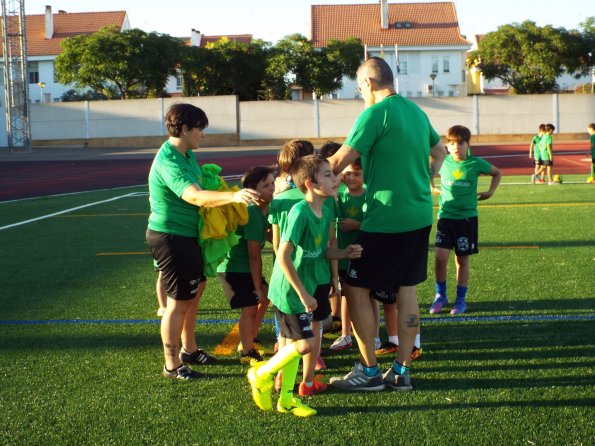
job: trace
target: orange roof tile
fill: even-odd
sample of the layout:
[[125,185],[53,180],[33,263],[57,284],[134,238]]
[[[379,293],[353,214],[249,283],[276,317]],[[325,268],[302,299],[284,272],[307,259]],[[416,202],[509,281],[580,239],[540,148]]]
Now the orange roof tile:
[[82,34],[91,34],[106,26],[113,26],[122,27],[126,19],[126,11],[112,11],[108,12],[66,13],[53,14],[54,25],[54,31],[52,39],[45,39],[45,15],[26,15],[27,52],[28,56],[34,56],[57,55],[61,52],[60,42],[66,38]]
[[[380,4],[316,5],[311,6],[311,32],[312,42],[315,47],[325,47],[330,39],[341,40],[351,37],[357,37],[365,44],[369,46],[389,45],[416,46],[471,45],[460,33],[454,2],[434,2],[432,3],[397,3],[388,5],[389,29],[382,29],[380,23]],[[403,23],[403,27],[398,29],[394,26],[398,22]],[[411,28],[405,28],[404,22],[411,22]]]

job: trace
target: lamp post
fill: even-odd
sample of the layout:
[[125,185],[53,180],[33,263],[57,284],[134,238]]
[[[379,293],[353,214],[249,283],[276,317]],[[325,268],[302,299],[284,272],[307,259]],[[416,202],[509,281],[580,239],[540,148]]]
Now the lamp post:
[[43,91],[46,86],[46,83],[44,82],[38,82],[37,84],[40,88],[40,103],[43,103]]
[[435,93],[434,82],[437,75],[436,73],[432,73],[428,76],[431,78],[432,82],[432,96],[435,97]]

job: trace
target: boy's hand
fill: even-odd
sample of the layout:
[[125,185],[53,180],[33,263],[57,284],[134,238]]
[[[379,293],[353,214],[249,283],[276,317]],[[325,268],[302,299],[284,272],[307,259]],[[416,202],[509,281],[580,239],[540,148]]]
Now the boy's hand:
[[258,302],[261,303],[265,300],[263,299],[268,299],[267,295],[264,292],[263,288],[261,287],[254,289],[254,293],[258,298]]
[[363,250],[362,246],[358,244],[353,244],[355,245],[350,245],[345,248],[345,254],[346,258],[351,259],[361,258]]
[[331,285],[330,296],[336,296],[340,297],[341,295],[341,289],[339,279],[338,277],[333,277],[331,281]]
[[479,201],[484,200],[486,200],[490,198],[491,197],[493,193],[489,192],[478,192],[477,197]]
[[300,299],[304,306],[306,310],[306,312],[311,313],[316,310],[317,306],[317,302],[315,298],[308,294],[303,295],[305,296],[300,296]]
[[361,223],[353,219],[349,218],[345,218],[339,221],[339,226],[341,230],[341,231],[346,232],[348,231],[359,230]]
[[232,192],[232,201],[236,203],[243,203],[247,205],[251,203],[258,204],[260,199],[260,193],[255,190],[248,188]]
[[435,195],[440,195],[441,193],[441,189],[437,187],[433,186],[432,185],[431,190],[432,194]]

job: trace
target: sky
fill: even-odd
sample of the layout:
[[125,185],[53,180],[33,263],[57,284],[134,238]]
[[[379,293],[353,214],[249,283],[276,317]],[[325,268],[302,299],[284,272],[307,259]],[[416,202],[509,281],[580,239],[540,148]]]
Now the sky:
[[[310,4],[337,4],[368,3],[377,4],[378,0],[194,0],[182,0],[169,2],[150,0],[25,0],[25,14],[44,14],[45,5],[51,5],[54,13],[61,9],[67,12],[82,12],[126,10],[131,26],[149,32],[153,31],[179,37],[188,37],[192,28],[199,30],[204,35],[240,34],[252,34],[254,38],[262,39],[273,43],[287,35],[297,33],[310,37]],[[595,8],[593,0],[541,0],[537,2],[533,0],[454,0],[461,33],[472,41],[474,35],[494,31],[501,25],[532,20],[540,26],[551,25],[568,29],[577,29],[587,16],[595,16]],[[399,3],[393,0],[388,3]]]

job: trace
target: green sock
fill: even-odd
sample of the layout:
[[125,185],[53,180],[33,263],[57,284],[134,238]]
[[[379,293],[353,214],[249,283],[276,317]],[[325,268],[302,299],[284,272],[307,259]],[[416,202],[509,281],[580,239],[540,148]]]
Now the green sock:
[[298,371],[300,358],[296,358],[281,369],[282,375],[282,383],[280,391],[280,401],[284,402],[289,400],[293,398],[293,391]]
[[[266,375],[274,375],[292,361],[301,357],[300,353],[296,349],[293,343],[282,348],[261,367],[257,370],[257,376],[262,377]],[[285,375],[282,380],[285,381]],[[295,376],[293,381],[295,382]]]

